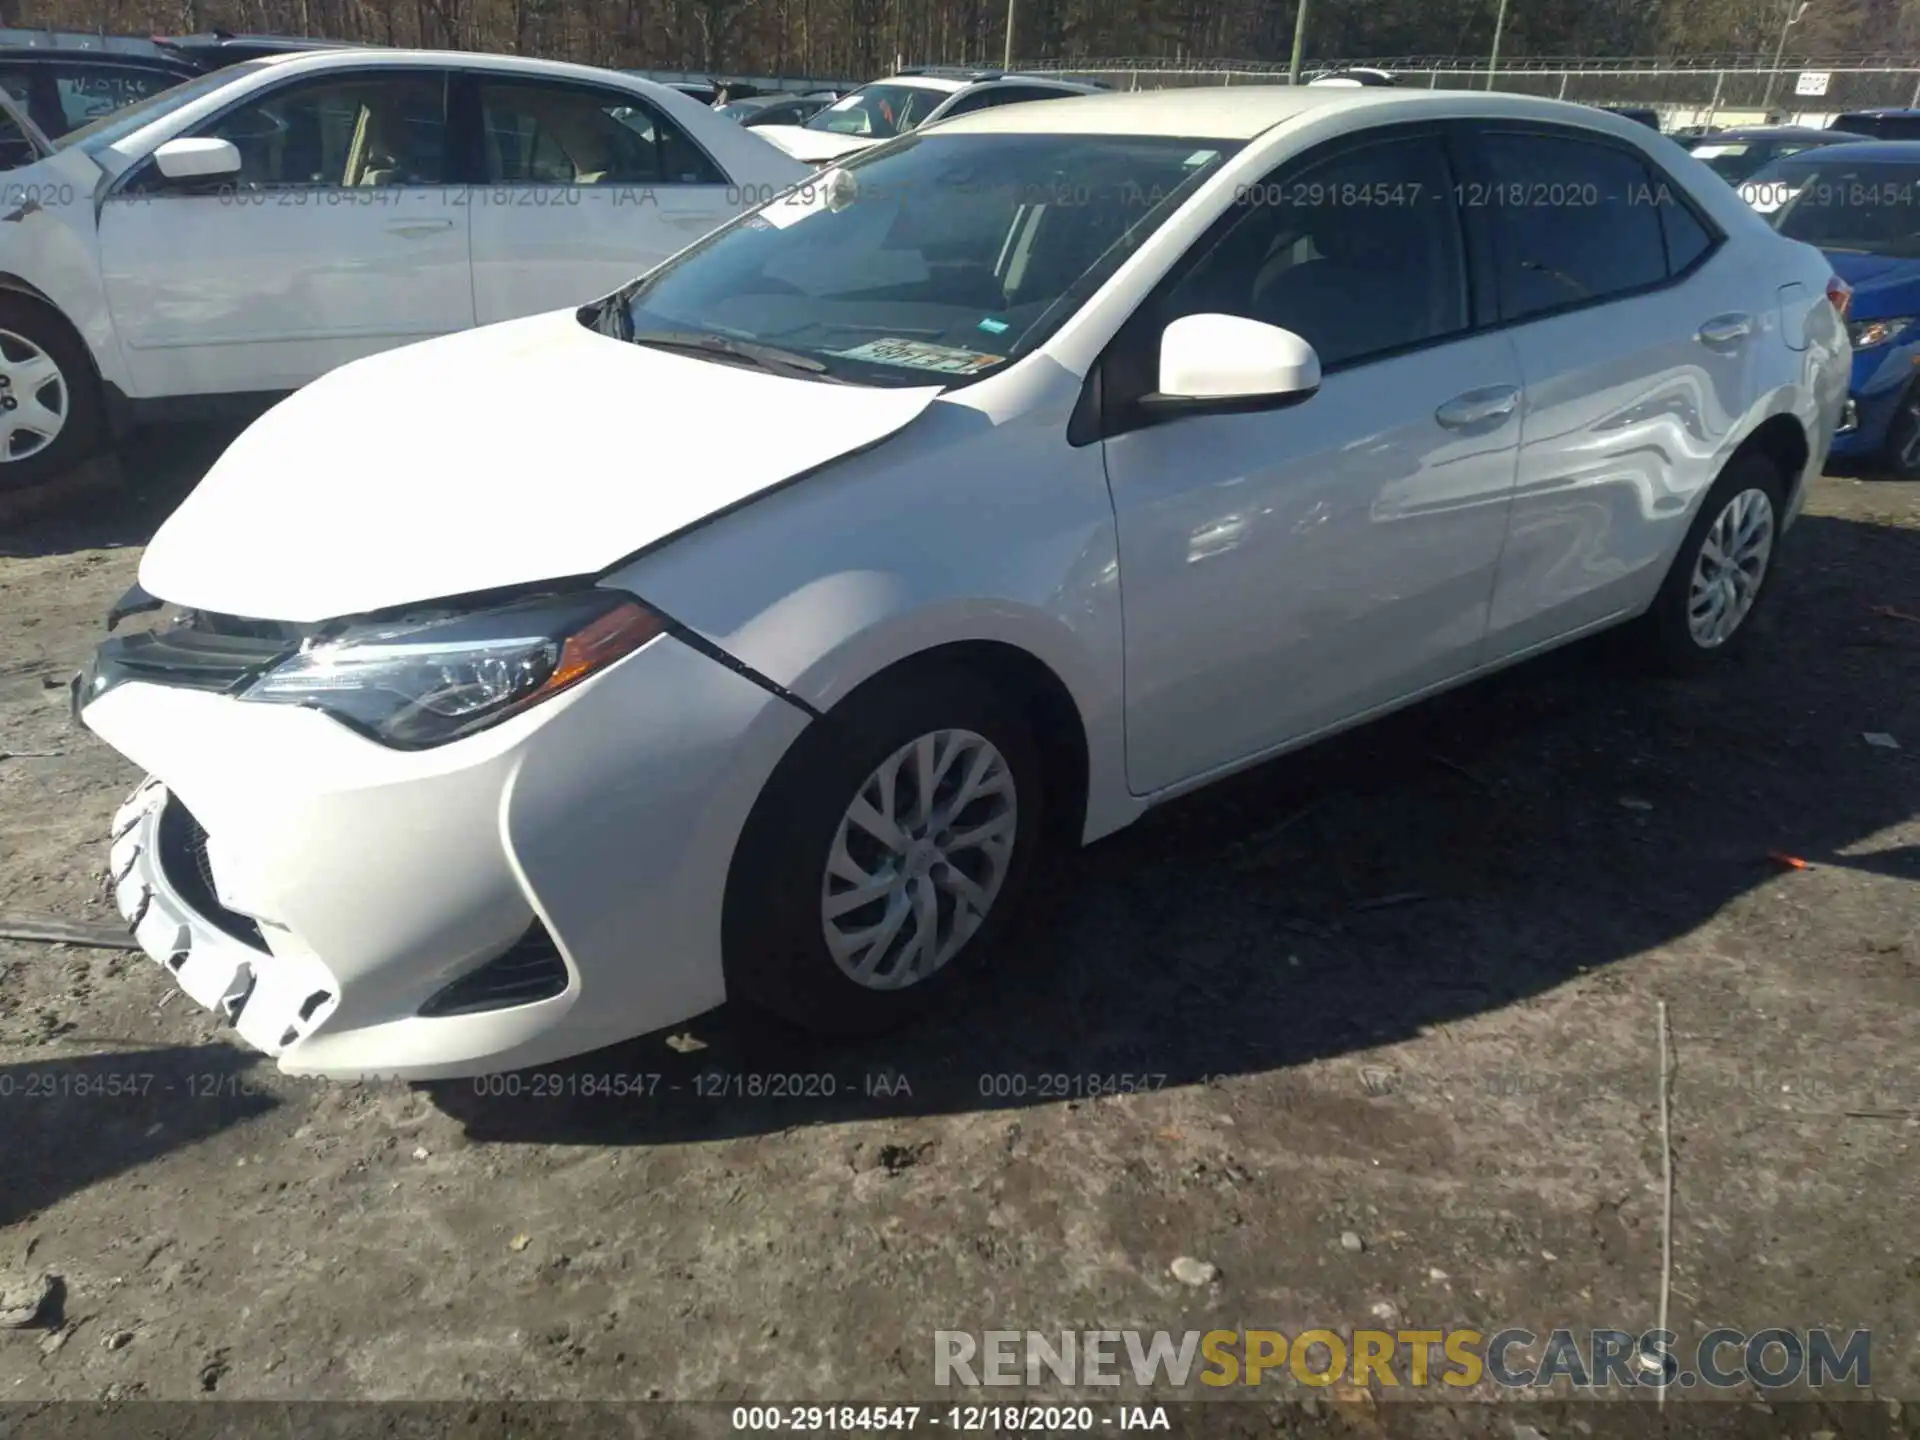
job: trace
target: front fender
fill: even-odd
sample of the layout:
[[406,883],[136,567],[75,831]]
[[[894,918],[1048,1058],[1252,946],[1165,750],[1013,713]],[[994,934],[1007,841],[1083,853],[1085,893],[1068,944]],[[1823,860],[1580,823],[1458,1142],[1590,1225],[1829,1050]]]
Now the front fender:
[[1089,750],[1087,841],[1118,828],[1141,812],[1125,786],[1120,598],[1116,535],[1100,449],[1065,444],[1065,399],[999,420],[966,404],[938,403],[899,435],[682,537],[606,578],[637,594],[763,676],[822,712],[892,665],[943,645],[982,640],[1016,647],[1046,665],[1065,686],[1080,714]]

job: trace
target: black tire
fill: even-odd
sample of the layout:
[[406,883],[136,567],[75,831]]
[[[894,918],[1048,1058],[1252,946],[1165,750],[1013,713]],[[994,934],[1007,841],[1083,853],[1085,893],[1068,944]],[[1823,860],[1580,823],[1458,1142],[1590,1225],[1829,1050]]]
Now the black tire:
[[1889,477],[1904,480],[1920,479],[1920,381],[1915,381],[1901,396],[1878,455],[1872,468]]
[[[1734,456],[1705,496],[1652,606],[1633,628],[1632,638],[1640,659],[1660,673],[1682,675],[1695,673],[1744,648],[1752,632],[1754,618],[1768,593],[1779,558],[1780,523],[1785,511],[1786,484],[1774,462],[1762,453],[1750,452]],[[1731,634],[1716,645],[1703,644],[1693,633],[1689,613],[1691,584],[1707,537],[1733,498],[1754,488],[1765,493],[1772,510],[1771,547],[1750,606]]]
[[[865,1036],[895,1028],[948,1001],[955,989],[982,968],[1019,904],[1041,845],[1045,779],[1039,750],[1020,708],[995,689],[989,679],[958,668],[910,665],[866,683],[801,736],[777,768],[750,815],[731,866],[723,912],[723,955],[727,992],[810,1032],[829,1037]],[[1012,777],[1015,840],[998,890],[979,928],[933,973],[899,989],[870,989],[843,972],[827,947],[821,903],[829,855],[849,806],[881,763],[925,734],[953,730],[974,732],[997,749]]]
[[[0,491],[28,489],[57,478],[99,449],[105,433],[104,409],[91,359],[79,337],[57,312],[38,301],[18,293],[0,292],[0,357],[10,362],[23,358],[29,345],[51,359],[59,370],[57,382],[43,382],[35,394],[51,401],[56,384],[65,419],[56,436],[30,448],[17,437],[1,442],[13,448],[18,458],[0,458]],[[11,384],[0,389],[0,407],[12,408],[24,397],[11,393]]]

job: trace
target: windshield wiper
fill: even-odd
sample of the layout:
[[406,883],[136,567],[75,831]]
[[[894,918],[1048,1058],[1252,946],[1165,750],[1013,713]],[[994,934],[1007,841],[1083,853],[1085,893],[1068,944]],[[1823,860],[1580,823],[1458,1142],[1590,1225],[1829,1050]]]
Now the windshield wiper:
[[798,371],[818,379],[838,383],[853,383],[829,374],[823,362],[800,353],[769,345],[701,332],[679,331],[644,331],[627,334],[626,338],[637,344],[649,347],[723,357],[744,362],[757,368],[775,373]]

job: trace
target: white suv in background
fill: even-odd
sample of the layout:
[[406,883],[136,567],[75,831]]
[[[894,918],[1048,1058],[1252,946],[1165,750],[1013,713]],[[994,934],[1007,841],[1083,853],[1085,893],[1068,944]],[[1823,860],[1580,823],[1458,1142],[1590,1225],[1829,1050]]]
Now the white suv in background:
[[907,70],[856,89],[800,124],[755,126],[758,135],[799,159],[817,167],[929,124],[1001,105],[1098,93],[1108,87],[1091,82],[1002,72],[930,68]]
[[342,363],[405,343],[595,299],[811,173],[804,165],[690,98],[650,81],[583,66],[465,53],[350,49],[247,62],[175,87],[62,136],[38,163],[7,172],[0,207],[0,489],[31,485],[64,469],[104,436],[147,418],[190,418],[218,399],[296,389]]

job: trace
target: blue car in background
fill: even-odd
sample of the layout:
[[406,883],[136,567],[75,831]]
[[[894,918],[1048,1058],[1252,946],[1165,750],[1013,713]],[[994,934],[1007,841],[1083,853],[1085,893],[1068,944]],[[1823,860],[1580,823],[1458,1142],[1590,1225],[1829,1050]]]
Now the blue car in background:
[[1920,141],[1873,141],[1829,146],[1770,163],[1739,184],[1740,193],[1784,235],[1819,247],[1853,291],[1848,318],[1854,357],[1849,402],[1831,451],[1833,458],[1872,463],[1903,478],[1920,478]]

